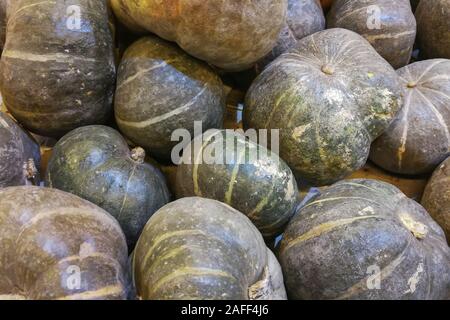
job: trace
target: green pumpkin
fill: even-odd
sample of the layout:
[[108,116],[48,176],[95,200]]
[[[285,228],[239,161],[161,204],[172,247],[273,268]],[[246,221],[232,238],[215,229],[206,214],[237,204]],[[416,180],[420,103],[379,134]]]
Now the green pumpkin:
[[330,184],[343,178],[362,167],[368,158],[371,142],[381,134],[390,124],[402,105],[403,89],[395,70],[359,35],[346,29],[329,29],[314,34],[299,41],[296,47],[281,56],[266,68],[253,83],[247,94],[244,112],[244,124],[246,128],[265,129],[280,129],[279,146],[280,156],[287,163],[297,176],[307,180],[314,185]]
[[102,209],[74,195],[53,189],[25,186],[27,187],[12,187],[0,189],[0,299],[67,300],[123,299],[127,297],[131,285],[127,271],[127,248],[124,235],[117,221]]
[[322,194],[306,204],[290,222],[283,236],[279,254],[289,298],[295,299],[446,299],[450,297],[450,249],[446,242],[444,232],[420,205],[407,197],[395,187],[389,184],[374,180],[358,179],[339,182],[325,190]]
[[[225,203],[229,205],[248,216],[264,236],[269,238],[279,234],[294,212],[298,201],[298,190],[296,181],[291,171],[284,161],[264,147],[249,140],[243,135],[230,130],[209,130],[203,135],[198,136],[184,149],[182,161],[177,170],[176,186],[179,197],[196,196],[214,199]],[[207,160],[208,150],[223,154],[219,162],[210,163],[200,160]],[[201,148],[195,148],[196,144]]]
[[103,126],[88,126],[74,130],[62,138],[55,146],[48,165],[45,182],[47,186],[75,194],[96,204],[110,213],[118,220],[126,236],[130,250],[132,249],[146,223],[153,213],[169,201],[169,192],[164,178],[158,170],[151,165],[144,162],[145,154],[142,148],[130,150],[126,142],[118,132],[111,128]]

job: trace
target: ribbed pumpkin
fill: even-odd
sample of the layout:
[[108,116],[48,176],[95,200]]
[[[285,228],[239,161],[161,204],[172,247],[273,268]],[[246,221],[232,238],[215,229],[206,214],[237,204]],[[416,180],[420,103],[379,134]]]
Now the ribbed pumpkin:
[[389,184],[374,180],[349,180],[340,182],[325,190],[323,194],[306,204],[290,222],[283,237],[280,250],[280,260],[285,278],[289,297],[293,299],[447,299],[450,295],[450,249],[447,245],[443,231],[419,204],[408,198],[395,187]]
[[0,189],[0,299],[71,299],[75,300],[110,299],[126,299],[130,285],[126,271],[127,263],[127,249],[125,239],[118,223],[106,212],[92,204],[73,195],[58,190],[27,186],[29,187],[13,187]]
[[214,200],[201,198],[183,198],[167,205],[158,211],[148,222],[139,240],[134,253],[133,264],[133,275],[139,299],[172,299],[193,300],[218,299],[222,300],[235,299],[239,300],[286,299],[286,294],[280,267],[274,256],[266,246],[261,235],[246,216],[225,204]]
[[0,112],[0,188],[4,187],[31,184],[39,184],[40,176],[39,177],[40,159],[40,150],[39,146],[33,138],[27,133],[5,113]]
[[397,71],[406,91],[405,103],[397,118],[385,133],[373,143],[370,156],[371,160],[388,171],[404,174],[421,174],[433,171],[450,153],[450,60],[444,59],[434,59],[414,63]]
[[[182,164],[178,166],[176,183],[179,197],[196,196],[214,199],[225,203],[247,215],[265,237],[276,236],[286,224],[294,212],[298,201],[298,193],[297,184],[291,171],[284,161],[264,147],[231,130],[209,130],[203,135],[198,136],[185,148],[183,153]],[[215,161],[209,162],[216,155],[220,155]]]
[[416,22],[409,0],[360,0],[356,1],[352,0],[335,0],[327,18],[328,26],[344,28],[354,31],[360,34],[369,41],[379,54],[389,62],[396,69],[404,66],[409,63],[415,40],[416,34]]
[[[42,135],[59,137],[71,130],[81,126],[105,122],[110,116],[115,78],[115,71],[112,33],[109,27],[106,1],[90,0],[81,0],[72,6],[66,1],[14,0],[10,4],[7,31],[7,38],[1,60],[1,90],[5,104],[14,117],[31,131]],[[80,26],[76,21],[80,17]]]
[[423,0],[425,1],[420,1],[415,13],[417,21],[418,34],[417,39],[422,54],[428,58],[443,58],[450,59],[450,2],[447,0]]
[[148,0],[111,0],[111,5],[120,21],[135,31],[147,30],[167,40],[176,42],[182,48],[191,55],[223,69],[237,71],[249,68],[272,49],[285,22],[287,0],[270,0],[246,1],[198,0],[184,1],[178,0],[170,1]]
[[253,83],[247,94],[244,112],[244,123],[247,128],[266,129],[280,129],[280,155],[297,175],[317,185],[327,184],[338,180],[362,167],[367,159],[371,142],[381,134],[389,125],[402,105],[403,88],[394,70],[370,45],[363,37],[351,31],[339,28],[322,31],[301,40],[294,49],[281,56],[265,69]]
[[258,69],[264,68],[264,67],[283,53],[295,46],[299,40],[314,33],[325,29],[325,24],[326,24],[323,10],[318,0],[288,0],[288,7],[287,20],[280,34],[276,45],[268,55],[258,63]]
[[421,202],[424,207],[443,229],[446,234],[448,243],[450,243],[450,156],[436,169],[427,185]]
[[204,63],[191,57],[174,45],[170,43],[153,36],[140,39],[127,49],[120,65],[115,100],[115,111],[117,123],[122,133],[128,138],[145,149],[155,157],[169,159],[171,155],[171,150],[178,143],[171,140],[172,132],[177,129],[185,129],[194,135],[194,121],[201,121],[204,130],[211,128],[221,128],[223,124],[223,114],[225,110],[225,95],[223,85],[220,79],[212,69]]
[[103,126],[87,126],[75,130],[66,135],[55,145],[48,167],[46,175],[46,185],[55,188],[77,195],[103,208],[115,217],[119,222],[126,236],[129,249],[133,248],[141,232],[151,215],[169,201],[169,194],[164,177],[158,170],[151,165],[144,162],[145,152],[142,148],[135,148],[131,152],[126,142],[118,132],[111,128]]

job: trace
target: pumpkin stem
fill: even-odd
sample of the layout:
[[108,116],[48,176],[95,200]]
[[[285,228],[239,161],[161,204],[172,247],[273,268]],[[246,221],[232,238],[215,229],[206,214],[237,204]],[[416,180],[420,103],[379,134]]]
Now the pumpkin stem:
[[410,215],[406,213],[403,213],[399,215],[402,222],[411,233],[419,240],[421,240],[425,238],[428,232],[428,227],[425,225],[419,222],[414,220]]
[[407,86],[407,87],[411,89],[417,87],[417,83],[413,81],[412,81],[408,83]]
[[262,279],[256,282],[256,283],[249,287],[248,291],[248,295],[251,301],[252,300],[264,300],[271,295],[274,290],[272,284],[271,277],[267,266],[266,265],[263,272]]
[[26,163],[25,161],[24,167],[25,177],[29,180],[34,180],[36,177],[38,173],[38,169],[37,169],[35,164],[34,159],[30,158]]
[[131,157],[132,159],[140,164],[144,163],[144,159],[145,161],[146,154],[144,149],[140,147],[135,147],[137,148],[132,149],[131,153]]
[[333,75],[335,72],[334,68],[332,66],[328,65],[323,65],[321,69],[322,72],[328,75]]

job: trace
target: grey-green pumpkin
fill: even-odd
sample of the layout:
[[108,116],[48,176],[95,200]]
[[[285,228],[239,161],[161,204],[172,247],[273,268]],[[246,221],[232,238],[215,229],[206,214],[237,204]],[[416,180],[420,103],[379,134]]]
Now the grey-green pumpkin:
[[403,89],[395,70],[359,35],[346,29],[328,29],[314,34],[301,40],[295,48],[281,56],[266,68],[253,83],[247,94],[244,112],[244,124],[246,128],[267,129],[280,129],[279,145],[280,156],[298,176],[316,185],[328,184],[339,180],[366,164],[371,142],[381,134],[390,124],[402,105]]
[[270,238],[280,233],[295,211],[299,198],[297,184],[292,172],[283,160],[254,140],[250,140],[240,133],[229,130],[216,130],[212,129],[194,139],[183,151],[183,157],[177,171],[176,186],[179,197],[196,196],[210,198],[226,203],[249,217],[261,233],[266,237]]
[[195,197],[180,199],[165,206],[152,216],[145,228],[136,246],[133,258],[133,275],[138,297],[142,299],[153,299],[170,300],[174,299],[191,300],[249,300],[286,299],[282,273],[278,261],[266,246],[262,236],[247,217],[224,203],[209,199]]
[[416,21],[411,7],[410,0],[360,0],[356,1],[352,0],[335,0],[327,18],[328,26],[348,29],[357,32],[367,39],[380,55],[384,58],[396,69],[404,66],[409,63],[414,45],[416,36]]
[[173,131],[177,129],[185,129],[194,135],[194,121],[201,122],[204,130],[211,128],[221,128],[223,124],[223,114],[225,110],[225,95],[222,82],[215,72],[206,64],[189,56],[173,44],[153,36],[149,36],[139,40],[127,49],[121,62],[118,77],[115,101],[115,112],[117,123],[122,133],[133,142],[144,148],[152,155],[158,158],[170,159],[172,148],[178,143],[171,139]]
[[389,184],[375,180],[358,179],[339,182],[325,190],[321,195],[305,205],[291,221],[284,234],[280,249],[280,260],[285,278],[289,297],[293,299],[446,299],[450,296],[450,249],[446,242],[444,232],[419,204],[408,198],[395,187]]
[[90,0],[79,0],[76,5],[71,1],[16,0],[11,2],[8,10],[7,37],[0,65],[1,70],[0,81],[2,95],[6,106],[16,119],[32,132],[47,136],[60,137],[69,131],[78,127],[93,124],[103,123],[110,117],[112,109],[113,90],[115,81],[115,67],[113,45],[113,38],[108,19],[107,5],[106,1]]
[[169,201],[169,192],[164,178],[158,170],[151,165],[144,162],[145,154],[143,148],[136,148],[131,151],[123,138],[118,132],[111,128],[103,126],[88,126],[74,130],[63,137],[55,146],[49,162],[45,180],[47,186],[69,192],[88,200],[106,210],[118,220],[126,236],[130,251],[134,246],[150,216]]
[[26,186],[24,187],[11,187],[0,189],[0,299],[35,300],[39,299],[48,300],[58,299],[69,300],[126,299],[131,284],[127,269],[127,248],[124,235],[117,221],[106,212],[93,204],[74,195],[53,189]]
[[414,175],[432,172],[440,163],[450,155],[450,60],[444,59],[433,59],[414,63],[398,70],[399,75],[406,92],[404,106],[395,120],[391,125],[372,145],[370,159],[378,165],[391,172]]
[[39,173],[40,163],[40,148],[36,141],[13,120],[6,114],[0,111],[0,188],[5,187],[32,184],[39,184],[40,177]]

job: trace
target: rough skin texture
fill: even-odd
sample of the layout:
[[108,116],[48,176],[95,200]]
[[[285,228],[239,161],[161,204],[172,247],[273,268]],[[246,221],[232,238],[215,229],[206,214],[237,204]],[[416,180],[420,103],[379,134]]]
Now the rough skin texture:
[[450,243],[450,156],[436,169],[427,186],[425,189],[423,197],[421,202],[424,207],[443,229],[446,234],[448,243]]
[[194,135],[194,121],[201,121],[204,130],[211,128],[221,128],[223,124],[223,115],[225,108],[225,95],[223,85],[219,77],[208,65],[188,55],[173,44],[153,36],[140,39],[127,49],[120,65],[115,100],[115,112],[117,123],[122,133],[136,144],[144,148],[152,155],[158,158],[170,159],[172,149],[178,142],[170,140],[174,130],[184,128]]
[[149,164],[143,162],[145,154],[141,154],[139,158],[132,158],[135,156],[130,151],[126,142],[118,132],[108,127],[102,126],[89,126],[74,130],[62,138],[55,146],[49,163],[46,175],[46,185],[55,188],[77,195],[99,206],[107,211],[117,219],[125,233],[130,251],[132,250],[150,216],[168,202],[170,197],[168,189],[164,178],[158,170]]
[[415,13],[417,21],[417,26],[418,30],[417,41],[423,55],[428,58],[443,58],[450,59],[450,0],[423,0],[425,1],[420,1]]
[[287,7],[287,0],[177,0],[164,1],[154,0],[111,0],[111,4],[118,18],[133,30],[138,31],[144,29],[154,33],[167,40],[175,42],[189,54],[216,66],[231,71],[237,71],[249,68],[272,49],[285,22]]
[[[416,22],[409,0],[360,0],[356,1],[352,0],[335,0],[327,18],[328,27],[338,27],[348,29],[356,32],[368,40],[380,55],[384,58],[396,69],[404,66],[409,63],[415,40],[416,34]],[[379,17],[380,27],[376,26],[376,18],[379,13]],[[378,8],[379,12],[373,9]]]
[[4,187],[15,186],[30,184],[39,184],[39,172],[37,171],[40,167],[40,150],[39,146],[33,138],[27,133],[14,121],[10,117],[4,113],[0,111],[0,188]]
[[126,272],[127,260],[127,250],[125,238],[117,222],[106,212],[92,204],[73,195],[58,190],[34,187],[11,187],[0,189],[0,299],[62,299],[66,300],[119,299],[126,298],[129,285]]
[[212,299],[225,300],[234,299],[238,300],[257,299],[286,299],[280,266],[265,244],[261,235],[247,217],[224,203],[204,198],[183,198],[167,205],[158,211],[148,222],[139,240],[134,253],[133,264],[133,275],[139,299],[163,299],[201,300]]
[[280,262],[282,266],[289,299],[448,299],[450,292],[450,250],[442,230],[419,204],[408,198],[395,187],[381,181],[360,179],[340,182],[325,190],[323,194],[306,204],[290,222],[284,234],[280,249]]
[[[279,234],[294,212],[298,201],[298,188],[293,174],[285,162],[262,146],[250,141],[243,134],[222,130],[208,130],[204,135],[200,135],[183,150],[183,164],[178,166],[176,184],[178,192],[177,197],[196,196],[210,198],[226,203],[249,217],[264,237],[270,238]],[[212,153],[221,155],[221,163],[198,163],[200,159],[207,159]]]
[[81,29],[71,25],[67,17],[68,7],[74,3],[68,0],[54,1],[26,0],[14,0],[9,8],[8,15],[7,39],[1,60],[1,90],[5,104],[14,117],[31,131],[46,136],[60,137],[71,130],[84,125],[103,123],[108,119],[112,110],[112,102],[115,79],[115,68],[112,33],[109,26],[106,1],[90,0],[81,0],[77,3],[80,8]]
[[431,172],[445,159],[450,155],[450,60],[444,59],[434,59],[414,63],[397,71],[399,75],[406,92],[405,97],[405,104],[396,119],[385,133],[376,140],[372,145],[370,157],[373,162],[387,170],[395,173],[417,175]]
[[280,129],[280,155],[288,164],[295,174],[316,185],[322,185],[337,181],[360,168],[366,163],[371,142],[381,134],[391,123],[402,104],[403,90],[397,75],[391,66],[379,56],[366,40],[354,32],[343,29],[329,29],[300,40],[297,46],[289,52],[282,55],[264,70],[254,82],[247,95],[244,111],[244,123],[247,128],[266,129]]

